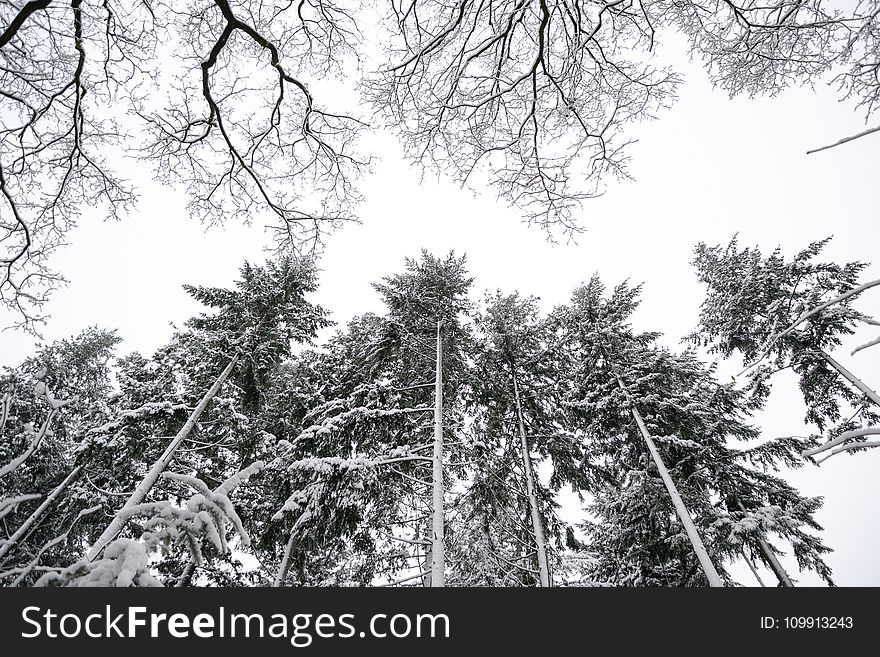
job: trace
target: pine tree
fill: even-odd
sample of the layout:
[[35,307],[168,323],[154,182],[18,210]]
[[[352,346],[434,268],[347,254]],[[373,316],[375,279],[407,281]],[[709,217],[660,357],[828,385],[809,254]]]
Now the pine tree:
[[[481,548],[490,564],[481,566],[485,572],[501,569],[492,576],[496,581],[528,582],[533,579],[542,587],[551,584],[550,566],[555,557],[552,542],[559,543],[562,527],[555,517],[552,491],[540,481],[537,471],[548,458],[552,469],[551,482],[557,489],[563,485],[578,486],[582,456],[579,444],[567,438],[560,423],[558,399],[560,373],[548,353],[546,326],[538,318],[537,299],[498,293],[487,300],[486,309],[476,323],[479,338],[469,411],[474,415],[474,439],[482,450],[469,490],[473,514],[481,517],[484,536],[475,538],[478,543],[492,541]],[[513,578],[508,572],[519,569],[521,577]]]
[[[290,354],[292,342],[309,341],[326,322],[323,310],[305,298],[316,286],[314,268],[311,262],[284,257],[277,262],[270,262],[261,268],[245,263],[235,290],[186,286],[187,292],[215,311],[212,315],[203,314],[188,321],[185,330],[174,339],[200,366],[198,370],[184,373],[192,380],[199,382],[204,394],[160,456],[151,466],[126,502],[88,552],[88,559],[94,559],[125,526],[128,511],[143,502],[184,441],[188,440],[210,403],[230,406],[222,395],[227,379],[240,393],[240,409],[255,413],[261,404],[260,391],[268,375],[281,359]],[[251,462],[255,448],[253,438],[240,442],[236,447],[243,464]],[[218,371],[222,369],[210,385],[207,370]]]
[[[338,334],[329,347],[331,367],[317,405],[306,413],[303,426],[284,459],[294,489],[281,511],[295,515],[288,547],[295,548],[294,530],[302,533],[306,522],[314,523],[315,514],[357,519],[361,527],[369,527],[375,576],[394,581],[397,571],[416,573],[405,577],[406,582],[421,579],[435,586],[442,585],[445,574],[443,552],[447,478],[455,471],[445,458],[458,459],[462,450],[445,438],[460,416],[458,393],[465,380],[468,333],[460,318],[468,310],[467,293],[471,281],[466,275],[464,259],[451,254],[441,259],[424,252],[419,260],[407,259],[405,273],[387,277],[376,287],[388,310],[383,317],[367,316],[349,324],[349,333]],[[360,499],[358,513],[339,507]],[[302,484],[302,470],[310,474],[310,483]],[[285,581],[286,572],[275,581]]]
[[[742,394],[730,385],[720,385],[692,351],[676,355],[656,345],[657,333],[634,333],[627,320],[637,306],[638,289],[621,284],[606,300],[602,283],[597,278],[575,291],[570,305],[554,310],[559,332],[571,336],[566,345],[570,366],[570,391],[565,402],[571,429],[582,434],[588,456],[584,465],[591,492],[596,496],[590,510],[599,519],[585,526],[596,559],[595,576],[599,581],[628,585],[698,585],[710,583],[713,570],[726,580],[725,563],[740,556],[744,543],[770,561],[775,552],[763,553],[759,545],[769,530],[796,541],[796,552],[810,552],[800,563],[828,573],[819,555],[828,550],[802,530],[803,526],[817,528],[812,516],[821,501],[804,499],[750,464],[774,470],[781,458],[791,462],[797,442],[754,451],[732,448],[729,443],[757,441],[759,434],[747,422],[749,408]],[[721,531],[732,516],[744,524],[760,513],[787,519],[776,524],[751,522],[748,532]],[[681,532],[690,520],[693,531]]]
[[701,282],[707,286],[707,296],[701,308],[699,329],[689,337],[693,342],[725,357],[739,353],[748,365],[748,378],[755,404],[761,406],[769,393],[772,374],[790,367],[797,376],[807,410],[805,420],[827,434],[829,443],[817,449],[805,450],[805,455],[810,456],[837,446],[833,452],[856,450],[873,444],[863,442],[880,420],[880,396],[828,353],[840,345],[843,336],[851,335],[860,322],[877,323],[851,306],[861,292],[879,282],[858,285],[858,278],[867,263],[851,262],[842,265],[815,261],[831,238],[811,244],[787,262],[778,248],[765,258],[758,248],[740,248],[735,236],[726,247],[697,244],[694,262]]
[[[15,576],[14,582],[27,581],[34,568],[45,568],[68,561],[75,554],[73,538],[83,536],[90,520],[81,513],[90,506],[80,495],[71,494],[71,490],[82,483],[83,467],[75,462],[87,427],[108,417],[111,388],[111,364],[115,347],[121,340],[114,332],[90,327],[74,337],[38,347],[37,353],[0,377],[0,389],[5,389],[0,436],[0,514],[7,529],[7,539],[0,543],[0,570]],[[63,542],[55,540],[62,535],[72,540]]]

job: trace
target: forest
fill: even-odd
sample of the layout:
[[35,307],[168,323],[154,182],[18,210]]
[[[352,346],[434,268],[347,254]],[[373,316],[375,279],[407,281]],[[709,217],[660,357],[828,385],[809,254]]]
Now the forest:
[[[697,245],[693,265],[707,290],[698,327],[685,341],[723,355],[739,352],[750,364],[745,387],[721,382],[690,346],[675,353],[657,344],[658,334],[635,332],[628,320],[639,304],[639,287],[625,282],[609,288],[598,276],[571,292],[571,301],[542,316],[534,298],[498,291],[478,296],[464,256],[423,253],[374,285],[387,310],[356,317],[321,346],[312,345],[318,330],[328,324],[325,310],[308,299],[319,284],[312,261],[290,257],[241,267],[235,289],[185,287],[208,310],[190,319],[154,355],[116,355],[116,332],[95,327],[44,348],[3,375],[1,513],[8,538],[0,546],[0,576],[7,585],[76,586],[304,585],[531,586],[721,586],[732,583],[724,567],[738,560],[765,564],[785,587],[794,583],[777,558],[779,541],[793,551],[799,566],[833,583],[815,513],[822,499],[803,497],[777,471],[877,446],[879,395],[827,353],[859,323],[879,324],[854,307],[859,295],[880,282],[858,283],[863,264],[822,262],[822,241],[789,258],[739,245],[735,237],[728,245]],[[797,374],[813,434],[783,438],[763,436],[750,419],[769,394],[776,372],[789,367]],[[559,519],[555,494],[565,486],[588,500],[589,520],[576,529]]]
[[[664,121],[686,88],[682,73],[663,59],[663,43],[680,41],[716,91],[735,99],[776,98],[796,88],[818,87],[870,126],[813,144],[802,158],[836,154],[878,138],[874,120],[880,96],[880,1],[829,3],[817,0],[377,0],[360,3],[269,0],[13,0],[0,3],[0,306],[3,328],[34,338],[34,347],[0,369],[0,585],[9,587],[128,586],[667,587],[742,586],[734,571],[744,563],[760,586],[793,587],[805,575],[836,585],[821,521],[824,498],[802,494],[788,477],[793,469],[874,457],[880,442],[880,398],[858,360],[876,351],[880,336],[857,344],[844,364],[838,352],[850,337],[880,328],[864,301],[877,292],[868,262],[827,255],[839,243],[871,242],[878,209],[869,189],[840,189],[842,237],[804,238],[795,223],[785,244],[769,249],[731,229],[722,242],[676,232],[676,207],[663,216],[669,234],[688,244],[690,270],[703,295],[690,332],[669,336],[635,321],[646,286],[589,269],[563,302],[548,305],[523,286],[487,286],[471,271],[468,234],[450,252],[431,249],[398,254],[370,284],[381,307],[347,317],[319,294],[333,240],[358,226],[371,192],[370,176],[387,164],[376,134],[393,137],[407,165],[478,194],[489,192],[542,240],[578,240],[592,225],[628,220],[633,243],[652,216],[591,215],[607,191],[626,181],[633,196],[644,192],[629,170],[642,124]],[[156,350],[131,350],[115,326],[98,323],[56,340],[54,304],[70,282],[61,264],[66,249],[88,260],[96,253],[74,238],[103,218],[130,223],[155,190],[182,200],[172,221],[265,235],[265,257],[219,261],[236,279],[227,286],[178,281],[200,310],[181,322],[161,306],[150,310],[173,324]],[[785,436],[761,425],[772,392],[789,386],[804,405]],[[768,134],[752,118],[753,153],[725,194],[748,198]],[[781,196],[815,192],[789,172],[776,171]],[[139,273],[146,279],[179,266],[168,249],[151,254],[155,269]],[[711,225],[728,201],[719,196],[702,210]],[[402,205],[421,193],[402,184],[392,192]],[[688,170],[675,152],[663,153],[666,168]],[[107,279],[123,277],[97,260],[89,263]],[[639,252],[627,248],[616,258],[635,267]],[[779,219],[757,204],[761,221]],[[866,563],[876,546],[862,544]]]

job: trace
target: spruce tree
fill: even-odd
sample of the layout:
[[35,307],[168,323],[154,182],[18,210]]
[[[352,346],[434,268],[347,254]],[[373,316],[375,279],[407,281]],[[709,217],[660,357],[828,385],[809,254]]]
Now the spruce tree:
[[[596,560],[595,579],[618,585],[703,585],[710,582],[703,560],[698,560],[700,543],[714,570],[726,581],[725,564],[739,557],[744,546],[771,561],[775,551],[762,552],[760,544],[771,530],[793,540],[802,565],[828,573],[819,555],[828,549],[802,530],[818,527],[812,517],[821,501],[804,499],[761,470],[777,468],[781,459],[791,460],[798,443],[764,449],[751,446],[760,436],[748,422],[749,407],[742,393],[730,385],[721,385],[692,351],[676,354],[656,344],[657,333],[635,333],[628,319],[637,306],[639,289],[621,284],[605,299],[603,284],[596,278],[575,291],[570,305],[554,310],[557,332],[571,336],[565,344],[570,366],[570,389],[565,404],[571,430],[582,434],[586,447],[585,474],[595,498],[590,509],[596,520],[585,525]],[[742,520],[741,531],[723,531],[725,525]],[[687,520],[692,521],[699,543],[685,530]],[[687,516],[675,504],[673,490],[679,494]],[[675,488],[661,474],[662,465]],[[763,514],[768,519],[763,524],[754,518]]]
[[[230,468],[215,474],[215,479],[224,479],[253,461],[262,434],[253,435],[245,428],[249,423],[247,413],[255,414],[261,408],[261,388],[266,385],[268,375],[291,350],[293,342],[308,342],[326,322],[323,310],[305,298],[316,289],[314,268],[311,262],[284,256],[276,262],[268,262],[265,267],[256,267],[246,263],[240,270],[241,277],[234,290],[186,286],[187,292],[216,312],[191,318],[172,341],[173,350],[179,354],[177,383],[199,395],[198,401],[159,457],[154,461],[120,510],[88,552],[88,559],[94,559],[125,526],[130,509],[143,503],[184,442],[193,440],[193,431],[204,433],[198,421],[211,404],[242,427],[230,436],[223,422],[211,422],[214,436],[205,435],[196,447],[228,449],[238,461]],[[202,452],[202,461],[212,468],[217,468],[217,455]],[[206,476],[198,469],[196,475]]]
[[824,433],[828,442],[823,446],[805,451],[806,457],[825,452],[823,458],[840,451],[857,451],[863,446],[874,446],[876,442],[863,442],[867,436],[880,432],[880,396],[863,381],[832,356],[830,352],[841,345],[842,338],[853,333],[860,323],[876,324],[875,320],[858,311],[853,305],[860,293],[878,283],[857,284],[866,263],[856,261],[843,264],[816,261],[830,238],[813,243],[787,262],[779,248],[765,257],[757,247],[740,248],[735,236],[727,246],[696,245],[694,262],[700,281],[707,286],[707,295],[701,307],[699,328],[690,336],[691,341],[725,357],[738,353],[747,365],[749,385],[755,406],[761,406],[769,395],[773,374],[789,368],[796,374],[806,407],[805,421]]
[[[419,259],[406,259],[404,273],[390,276],[375,285],[388,311],[382,316],[366,316],[353,322],[329,344],[325,382],[315,406],[306,412],[301,430],[282,459],[293,490],[278,515],[292,515],[291,532],[283,563],[289,562],[307,526],[330,513],[334,518],[357,519],[360,528],[368,528],[369,541],[362,533],[360,544],[368,549],[376,578],[394,581],[401,579],[439,586],[445,577],[443,525],[446,519],[447,479],[462,468],[453,464],[462,459],[462,449],[448,437],[460,434],[461,415],[459,394],[466,378],[469,331],[461,321],[469,306],[467,295],[471,280],[466,274],[464,258],[451,254],[441,259],[424,252]],[[287,574],[280,571],[278,582],[286,581]],[[349,507],[359,499],[357,512]]]

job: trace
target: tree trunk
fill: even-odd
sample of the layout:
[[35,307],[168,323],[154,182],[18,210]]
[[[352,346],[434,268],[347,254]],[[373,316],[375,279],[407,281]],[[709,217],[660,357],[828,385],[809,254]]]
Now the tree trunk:
[[57,408],[52,408],[49,413],[43,424],[30,443],[26,451],[17,457],[13,458],[9,463],[4,466],[0,467],[0,478],[16,470],[24,461],[28,459],[40,444],[45,437],[52,420],[55,416],[57,412]]
[[758,572],[754,563],[748,556],[743,549],[742,555],[747,564],[761,587],[766,587]]
[[425,555],[424,564],[419,560],[424,574],[422,576],[422,583],[423,587],[428,588],[432,586],[432,568],[433,567],[431,546],[427,546],[425,549]]
[[880,396],[857,377],[823,350],[818,350],[818,354],[827,362],[839,373],[874,402],[880,408]]
[[526,489],[530,507],[532,527],[535,541],[539,573],[540,587],[550,587],[550,579],[545,537],[543,525],[535,489],[535,482],[528,442],[525,430],[517,378],[514,370],[513,379],[518,426],[520,437],[522,458],[526,483]]
[[175,584],[175,588],[182,588],[190,586],[191,582],[196,566],[195,560],[191,558],[178,579]]
[[[772,549],[760,533],[757,536],[758,544],[765,559],[781,584],[786,587],[795,587],[787,573],[781,565]],[[737,498],[737,504],[739,508],[743,513],[747,512],[741,501]]]
[[78,476],[81,471],[83,466],[76,466],[59,485],[55,487],[52,491],[39,506],[9,538],[6,542],[0,545],[0,558],[6,555],[28,531],[70,483]]
[[706,577],[711,587],[723,587],[724,585],[713,564],[697,531],[692,518],[683,501],[658,451],[642,418],[621,379],[615,375],[619,385],[629,400],[631,412],[647,445],[649,451],[671,498],[677,514],[684,527]]
[[433,465],[432,476],[432,529],[431,552],[431,587],[445,587],[444,513],[443,451],[442,383],[442,361],[441,324],[438,319],[437,325],[436,352],[434,424]]
[[299,522],[297,522],[292,529],[287,543],[285,549],[276,577],[273,583],[273,587],[281,587],[286,579],[289,569],[290,563],[290,559],[295,543],[295,537]]
[[163,472],[172,460],[175,452],[182,442],[189,436],[205,409],[231,374],[241,355],[237,353],[218,377],[188,418],[186,422],[125,503],[102,534],[89,550],[86,556],[89,561],[94,560],[122,529],[125,523],[121,516],[122,512],[141,503],[146,497]]

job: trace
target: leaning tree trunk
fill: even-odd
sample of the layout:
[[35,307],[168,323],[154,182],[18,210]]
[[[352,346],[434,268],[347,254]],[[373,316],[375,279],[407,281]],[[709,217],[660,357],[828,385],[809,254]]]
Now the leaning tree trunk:
[[175,588],[182,588],[190,586],[195,571],[196,565],[195,559],[191,558],[188,562],[175,584]]
[[9,538],[0,547],[0,558],[4,557],[18,542],[28,531],[63,491],[79,474],[82,470],[83,466],[80,465],[75,467],[60,484],[53,489],[46,498],[39,506]]
[[875,404],[880,408],[880,396],[857,377],[823,350],[818,350],[818,354],[834,369],[863,393]]
[[438,319],[436,338],[435,398],[434,411],[434,432],[432,482],[432,526],[431,549],[431,587],[445,587],[444,511],[443,450],[442,370],[441,323]]
[[762,579],[759,574],[755,565],[745,552],[743,549],[742,555],[747,564],[761,587],[766,587]]
[[116,514],[111,522],[101,535],[88,551],[86,556],[89,561],[94,560],[121,530],[126,522],[123,518],[123,512],[141,503],[146,497],[159,478],[162,473],[173,459],[174,454],[183,441],[188,437],[206,408],[230,375],[238,361],[240,356],[240,352],[233,357],[195,408],[183,426],[128,499],[125,504]]
[[[757,537],[758,544],[765,559],[781,584],[786,587],[795,587],[787,573],[778,560],[775,554],[770,546],[763,536],[759,533]],[[737,505],[743,513],[747,512],[741,501],[737,498]]]
[[617,382],[629,401],[631,413],[646,443],[649,452],[657,468],[671,498],[677,514],[683,525],[705,575],[711,587],[724,587],[723,582],[713,564],[697,531],[695,524],[680,495],[645,424],[628,391],[619,376],[615,375]]
[[536,486],[528,442],[525,430],[518,383],[515,371],[513,371],[513,380],[516,410],[521,446],[521,453],[525,475],[526,489],[530,507],[532,528],[536,549],[539,573],[539,582],[541,587],[550,587],[550,580],[545,535],[541,515],[535,490]]

